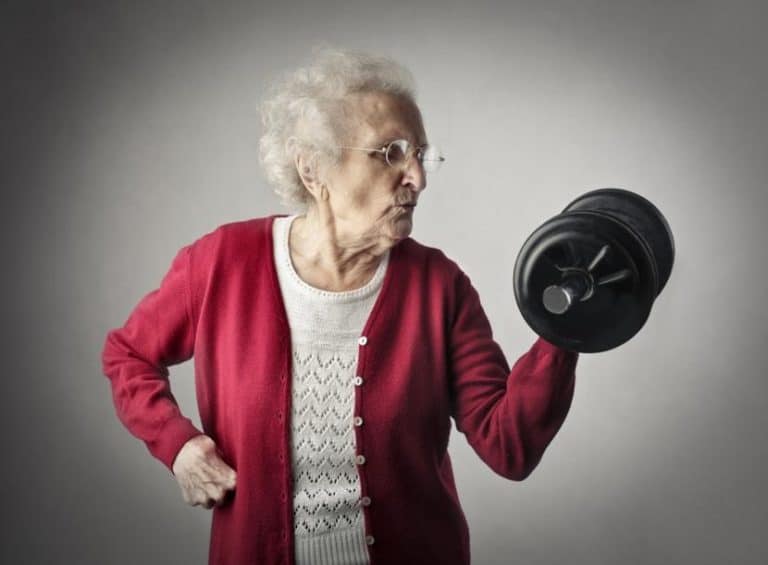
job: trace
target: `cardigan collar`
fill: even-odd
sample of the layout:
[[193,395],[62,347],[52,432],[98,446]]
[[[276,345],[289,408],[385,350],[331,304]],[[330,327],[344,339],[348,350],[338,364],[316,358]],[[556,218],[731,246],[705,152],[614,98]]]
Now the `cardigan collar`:
[[[283,342],[290,339],[290,331],[286,309],[279,283],[273,250],[274,245],[273,228],[274,220],[279,217],[287,217],[289,214],[274,214],[267,217],[267,221],[262,223],[264,231],[261,235],[262,247],[261,252],[266,254],[271,259],[266,262],[268,271],[267,276],[270,282],[275,303],[279,304],[280,324],[280,334]],[[391,248],[388,263],[381,288],[368,318],[363,329],[363,336],[368,334],[384,303],[389,302],[389,294],[398,294],[397,289],[389,288],[398,285],[393,273],[398,271],[403,272],[398,267],[401,261],[402,242],[412,239],[408,237]]]

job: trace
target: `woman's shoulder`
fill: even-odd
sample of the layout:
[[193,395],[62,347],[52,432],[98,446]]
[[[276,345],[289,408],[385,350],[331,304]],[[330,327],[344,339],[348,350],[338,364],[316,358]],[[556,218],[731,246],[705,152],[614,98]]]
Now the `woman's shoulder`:
[[220,224],[210,231],[209,234],[216,234],[221,237],[234,238],[236,239],[266,237],[274,219],[282,216],[280,213],[266,216],[257,217],[240,220],[236,220]]
[[427,245],[412,238],[408,237],[399,244],[401,248],[400,252],[406,264],[410,264],[417,268],[427,269],[431,272],[435,272],[439,276],[455,276],[461,273],[462,271],[457,262],[446,254],[443,249],[433,246]]
[[260,248],[268,249],[268,245],[271,241],[271,228],[273,219],[280,215],[272,215],[268,216],[257,217],[240,220],[236,220],[219,224],[205,232],[194,240],[190,245],[194,254],[200,259],[212,258],[224,255],[228,257],[244,252],[252,253]]

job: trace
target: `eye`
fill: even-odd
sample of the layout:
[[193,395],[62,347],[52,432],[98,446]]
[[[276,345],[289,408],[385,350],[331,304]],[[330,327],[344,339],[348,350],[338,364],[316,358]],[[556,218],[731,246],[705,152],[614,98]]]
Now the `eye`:
[[410,150],[410,143],[406,140],[401,139],[393,141],[387,146],[386,153],[386,159],[390,165],[397,165],[403,163],[406,159]]

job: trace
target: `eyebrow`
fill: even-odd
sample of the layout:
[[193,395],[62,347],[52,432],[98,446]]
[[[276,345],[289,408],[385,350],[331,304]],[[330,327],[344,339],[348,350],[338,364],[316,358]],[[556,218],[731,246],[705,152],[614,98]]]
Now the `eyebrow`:
[[[400,133],[394,133],[389,136],[382,136],[375,139],[379,140],[373,144],[377,148],[385,147],[389,143],[395,140],[400,139],[404,139],[410,143],[411,143],[407,136],[403,135]],[[419,143],[417,139],[416,144],[419,148],[429,143],[425,138],[424,143]]]

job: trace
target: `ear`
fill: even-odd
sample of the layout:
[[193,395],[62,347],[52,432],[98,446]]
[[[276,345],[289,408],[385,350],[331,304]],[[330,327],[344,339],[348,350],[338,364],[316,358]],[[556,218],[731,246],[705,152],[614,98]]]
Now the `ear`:
[[309,159],[304,152],[297,152],[295,159],[295,164],[298,174],[307,190],[317,198],[319,197],[321,184],[318,173],[318,168],[315,159]]

